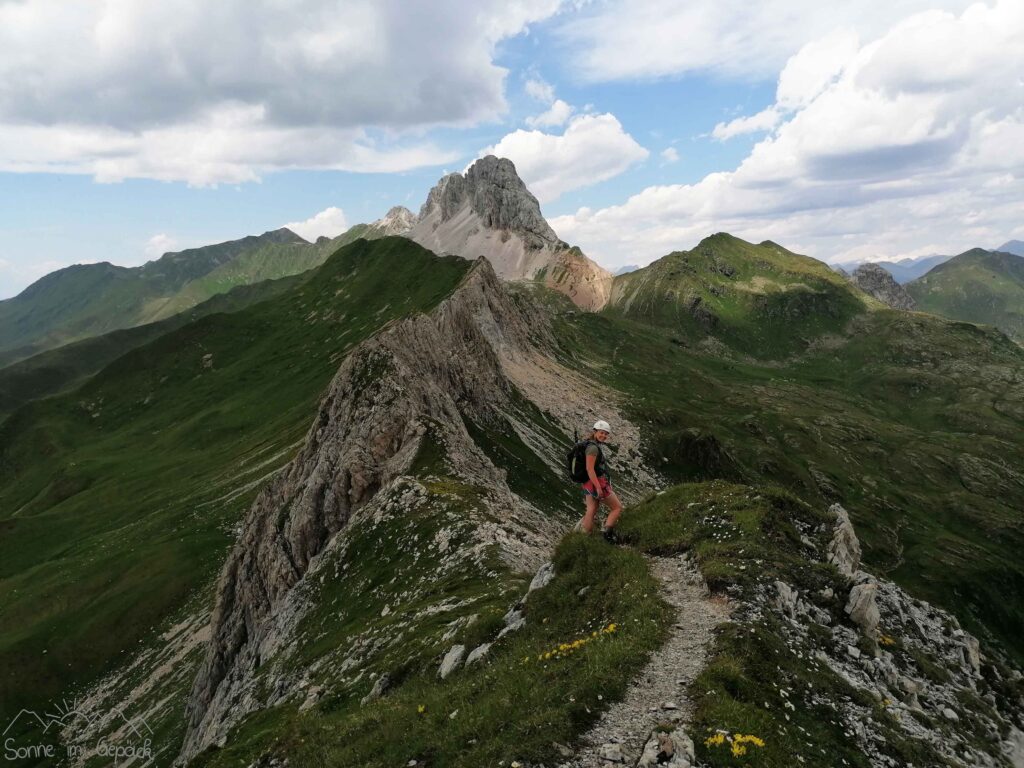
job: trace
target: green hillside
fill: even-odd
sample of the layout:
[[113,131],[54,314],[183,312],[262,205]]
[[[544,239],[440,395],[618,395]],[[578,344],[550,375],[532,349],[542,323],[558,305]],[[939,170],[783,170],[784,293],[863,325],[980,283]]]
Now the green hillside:
[[305,279],[301,274],[274,280],[268,280],[250,285],[240,285],[167,319],[126,329],[114,331],[48,350],[0,369],[0,423],[11,412],[26,402],[60,392],[79,384],[125,353],[206,315],[222,312],[233,312],[282,293]]
[[438,258],[406,239],[388,238],[370,243],[362,239],[342,249],[301,284],[276,297],[237,312],[205,316],[125,354],[73,392],[26,404],[0,425],[0,610],[5,620],[0,636],[0,716],[59,696],[80,681],[93,679],[151,634],[151,629],[212,582],[231,540],[230,531],[267,478],[289,460],[307,430],[315,406],[347,350],[392,319],[429,308],[450,292],[471,264],[457,257]]
[[965,252],[934,268],[923,276],[904,286],[917,303],[919,309],[953,319],[995,326],[1019,342],[1024,342],[1024,257],[1004,252],[991,252],[978,248]]
[[285,228],[238,240],[167,254],[138,268],[119,267],[108,263],[76,265],[48,274],[15,297],[0,302],[0,368],[44,351],[115,330],[129,328],[170,318],[232,288],[300,274],[321,265],[328,255],[360,238],[369,240],[383,237],[382,231],[372,224],[357,224],[335,238],[322,237],[312,244]]
[[734,349],[760,358],[784,356],[804,349],[813,337],[840,330],[851,317],[865,309],[866,297],[851,290],[846,281],[820,261],[791,252],[769,241],[756,246],[722,232],[705,239],[690,251],[674,252],[642,269],[616,276],[606,313],[675,330],[683,339],[692,340],[713,336]]
[[0,302],[0,364],[5,364],[43,350],[107,332],[161,319],[238,285],[297,273],[309,268],[312,254],[320,251],[288,230],[282,229],[260,235],[165,255],[140,267],[126,268],[107,263],[75,265],[46,275],[13,298]]

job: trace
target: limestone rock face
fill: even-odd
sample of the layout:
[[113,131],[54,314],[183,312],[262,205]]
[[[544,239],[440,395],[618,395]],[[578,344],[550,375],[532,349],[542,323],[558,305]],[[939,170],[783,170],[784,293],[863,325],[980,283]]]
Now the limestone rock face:
[[889,272],[879,265],[871,263],[859,265],[847,278],[866,293],[894,309],[911,310],[915,309],[916,303],[910,295],[895,279]]
[[840,504],[834,504],[828,509],[835,519],[835,525],[832,538],[828,545],[827,561],[834,564],[843,575],[851,578],[860,566],[861,554],[861,547],[847,512]]
[[473,259],[483,255],[489,260],[500,277],[507,280],[540,279],[549,286],[567,295],[579,306],[586,309],[599,309],[607,300],[611,288],[612,274],[560,240],[541,213],[539,203],[519,177],[512,162],[506,159],[488,156],[478,160],[463,174],[453,173],[442,178],[430,192],[415,223],[405,235],[437,253],[453,254]]
[[873,643],[877,640],[878,626],[880,615],[876,600],[878,585],[870,580],[856,585],[851,590],[848,602],[844,610],[850,618],[860,629],[863,636]]

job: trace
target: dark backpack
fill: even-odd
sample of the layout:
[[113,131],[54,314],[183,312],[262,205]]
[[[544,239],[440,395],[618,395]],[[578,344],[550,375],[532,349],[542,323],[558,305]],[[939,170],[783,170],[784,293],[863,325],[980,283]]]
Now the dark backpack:
[[567,471],[570,478],[573,482],[580,483],[586,483],[589,479],[586,468],[586,457],[585,452],[588,445],[593,444],[598,445],[599,454],[595,463],[595,468],[600,467],[603,463],[603,453],[599,444],[592,440],[588,440],[578,441],[566,454]]

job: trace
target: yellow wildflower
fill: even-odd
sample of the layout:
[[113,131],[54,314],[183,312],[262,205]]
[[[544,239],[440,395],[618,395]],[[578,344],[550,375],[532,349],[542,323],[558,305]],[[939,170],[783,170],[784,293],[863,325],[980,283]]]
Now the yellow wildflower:
[[426,710],[425,704],[422,704],[418,705],[417,710],[418,714],[424,714]]
[[716,734],[710,737],[705,740],[705,746],[719,746],[724,742],[725,738],[724,734],[720,733],[716,733]]

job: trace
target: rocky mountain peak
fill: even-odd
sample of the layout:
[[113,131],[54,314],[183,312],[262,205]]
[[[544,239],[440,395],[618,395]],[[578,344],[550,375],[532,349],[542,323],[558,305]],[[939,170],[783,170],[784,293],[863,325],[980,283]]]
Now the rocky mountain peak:
[[498,276],[506,280],[537,280],[569,296],[579,307],[597,310],[607,302],[612,282],[612,274],[589,259],[577,248],[571,248],[559,238],[543,217],[538,200],[528,189],[509,159],[487,156],[474,162],[464,174],[454,173],[444,176],[431,190],[415,224],[407,234],[410,239],[437,253],[453,254],[472,259],[483,255],[491,262]]
[[863,291],[894,309],[913,310],[916,306],[915,301],[887,270],[875,263],[867,263],[859,266],[848,276],[850,280]]
[[405,235],[410,231],[417,221],[417,217],[407,208],[403,206],[394,206],[386,213],[384,217],[373,222],[372,226],[379,231],[383,236],[394,235]]
[[491,229],[506,230],[518,234],[529,249],[536,249],[563,245],[541,213],[539,203],[519,176],[512,161],[490,155],[474,162],[463,175],[455,173],[444,176],[431,191],[420,213],[421,220],[435,211],[439,213],[441,222],[448,222],[467,206],[479,216],[484,226]]

